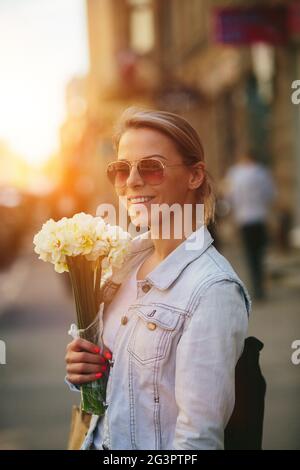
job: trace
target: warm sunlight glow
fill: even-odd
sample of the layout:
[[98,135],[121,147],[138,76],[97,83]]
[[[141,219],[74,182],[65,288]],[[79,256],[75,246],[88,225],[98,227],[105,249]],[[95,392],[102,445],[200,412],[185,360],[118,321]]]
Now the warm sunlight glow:
[[85,0],[0,0],[0,62],[1,66],[0,81],[0,139],[6,142],[13,151],[20,155],[31,165],[40,166],[59,148],[59,129],[64,119],[65,109],[65,87],[73,76],[86,74],[88,69],[87,35],[86,31]]

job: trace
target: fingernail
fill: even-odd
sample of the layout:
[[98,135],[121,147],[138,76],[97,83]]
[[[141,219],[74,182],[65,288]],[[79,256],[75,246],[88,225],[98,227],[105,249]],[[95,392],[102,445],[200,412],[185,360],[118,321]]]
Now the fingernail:
[[99,347],[95,347],[94,350],[95,353],[98,354],[100,353],[100,348]]
[[111,353],[107,351],[107,352],[104,353],[104,357],[107,359],[111,359],[112,357]]
[[107,366],[105,365],[101,367],[103,368],[100,370],[105,371],[107,370]]
[[100,372],[96,374],[96,378],[98,379],[102,377],[103,373],[102,375],[102,372]]

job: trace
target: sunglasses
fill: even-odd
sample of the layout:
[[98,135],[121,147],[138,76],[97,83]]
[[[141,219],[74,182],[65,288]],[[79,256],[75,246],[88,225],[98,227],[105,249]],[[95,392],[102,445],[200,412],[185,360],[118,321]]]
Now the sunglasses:
[[135,162],[130,162],[126,160],[120,160],[109,163],[107,167],[107,174],[108,178],[113,185],[118,188],[126,186],[132,167],[136,165],[138,172],[140,176],[146,184],[153,185],[158,185],[162,183],[165,177],[165,168],[167,167],[188,166],[182,163],[178,164],[168,165],[164,163],[160,160],[156,158],[148,158],[146,159],[141,159]]

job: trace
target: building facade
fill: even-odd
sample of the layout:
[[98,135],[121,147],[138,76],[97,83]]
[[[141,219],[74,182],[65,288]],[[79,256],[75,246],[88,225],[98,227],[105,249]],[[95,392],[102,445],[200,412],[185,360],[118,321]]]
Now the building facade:
[[[279,188],[279,206],[300,218],[296,206],[296,196],[299,192],[298,159],[299,150],[295,147],[295,131],[292,126],[296,110],[292,108],[289,94],[292,77],[292,64],[299,49],[290,43],[263,48],[254,48],[252,44],[234,45],[217,42],[214,35],[215,8],[230,5],[256,6],[258,2],[231,2],[203,0],[86,0],[90,57],[90,71],[86,81],[84,96],[86,108],[83,118],[83,129],[78,153],[79,162],[90,160],[89,165],[93,175],[93,210],[98,199],[106,200],[111,192],[105,181],[104,170],[107,163],[114,156],[110,141],[114,122],[127,106],[138,105],[178,112],[189,120],[198,131],[203,141],[209,170],[217,182],[222,178],[226,170],[239,154],[254,148],[260,159],[273,169]],[[271,7],[275,2],[259,2]],[[64,135],[69,124],[65,124]]]

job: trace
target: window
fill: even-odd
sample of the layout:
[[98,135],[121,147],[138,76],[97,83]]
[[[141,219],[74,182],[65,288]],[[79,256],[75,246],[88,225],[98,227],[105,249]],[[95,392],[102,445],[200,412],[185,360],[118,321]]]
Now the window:
[[154,46],[154,27],[153,8],[151,0],[127,0],[129,7],[129,18],[130,40],[130,46],[132,50],[139,54],[146,54],[152,50]]

